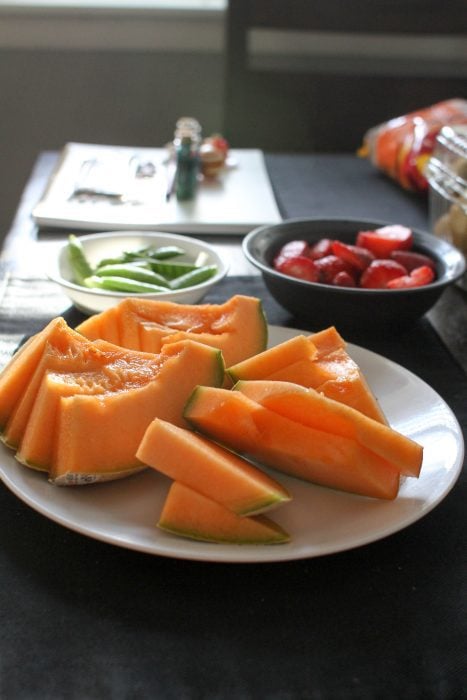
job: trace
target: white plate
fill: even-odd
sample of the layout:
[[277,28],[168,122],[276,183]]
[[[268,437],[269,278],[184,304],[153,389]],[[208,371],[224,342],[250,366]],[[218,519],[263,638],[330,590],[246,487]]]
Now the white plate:
[[[293,501],[276,510],[272,517],[291,534],[292,542],[285,545],[261,546],[200,543],[172,536],[159,530],[156,524],[169,484],[168,479],[150,470],[122,481],[77,488],[52,487],[43,475],[21,466],[6,447],[0,448],[0,475],[6,486],[27,504],[50,519],[75,531],[110,544],[148,553],[183,559],[222,562],[267,562],[292,560],[319,556],[346,550],[381,539],[406,527],[423,517],[443,499],[455,484],[463,465],[464,447],[461,429],[452,411],[438,394],[417,376],[384,357],[349,343],[348,350],[365,374],[392,426],[425,446],[421,478],[404,480],[396,501],[384,501],[356,496],[309,484],[296,479],[275,474],[293,494]],[[270,345],[277,344],[303,331],[270,326]]]

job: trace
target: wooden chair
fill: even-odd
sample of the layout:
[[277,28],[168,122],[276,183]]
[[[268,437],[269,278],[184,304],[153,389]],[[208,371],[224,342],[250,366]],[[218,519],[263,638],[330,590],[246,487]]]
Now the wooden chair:
[[341,0],[230,0],[227,8],[224,132],[233,146],[260,148],[279,151],[355,151],[360,145],[364,132],[370,127],[388,119],[451,97],[467,97],[467,0]]

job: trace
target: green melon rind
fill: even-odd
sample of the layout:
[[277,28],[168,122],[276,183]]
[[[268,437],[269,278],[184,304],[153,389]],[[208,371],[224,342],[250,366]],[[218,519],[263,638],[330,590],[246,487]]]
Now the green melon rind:
[[[232,534],[231,537],[217,535],[211,532],[191,531],[186,531],[168,523],[159,522],[157,525],[160,529],[174,535],[205,542],[221,544],[254,545],[285,544],[290,542],[290,536],[272,521],[263,516],[251,516],[257,518],[264,518],[266,524],[271,527],[271,535],[269,538],[247,539],[243,539],[238,535]],[[273,532],[273,525],[278,529]]]

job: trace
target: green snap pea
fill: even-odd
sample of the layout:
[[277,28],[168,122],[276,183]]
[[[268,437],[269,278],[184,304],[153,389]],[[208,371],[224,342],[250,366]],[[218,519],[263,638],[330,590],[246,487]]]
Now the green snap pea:
[[68,253],[68,258],[71,268],[74,281],[79,285],[83,285],[85,279],[93,274],[93,270],[86,257],[80,240],[75,235],[71,234],[68,239],[67,251]]
[[217,266],[207,264],[208,257],[203,251],[192,264],[184,261],[174,262],[172,258],[185,254],[185,250],[177,246],[147,247],[134,252],[128,251],[124,252],[119,257],[102,259],[94,269],[86,258],[81,242],[75,235],[69,235],[68,253],[74,281],[85,287],[138,294],[145,293],[161,293],[169,290],[176,290],[199,284],[207,280],[217,272]]
[[106,266],[112,264],[129,263],[127,262],[141,261],[164,260],[182,255],[186,252],[181,248],[177,246],[161,246],[156,248],[152,247],[146,247],[136,251],[125,251],[119,256],[112,258],[105,258],[98,263],[98,267]]
[[137,264],[129,263],[125,264],[116,264],[103,266],[96,269],[95,274],[100,277],[123,277],[138,281],[165,287],[169,287],[169,282],[161,275],[156,273],[146,267]]
[[180,276],[195,270],[199,268],[194,263],[180,262],[152,261],[149,263],[151,270],[161,275],[170,281]]
[[217,266],[213,265],[207,265],[195,269],[170,281],[170,288],[173,290],[181,289],[195,285],[205,281],[212,277],[217,272]]
[[85,286],[89,288],[96,288],[111,291],[116,291],[134,293],[160,293],[168,291],[166,287],[130,279],[123,277],[101,277],[94,275],[85,279],[84,282]]

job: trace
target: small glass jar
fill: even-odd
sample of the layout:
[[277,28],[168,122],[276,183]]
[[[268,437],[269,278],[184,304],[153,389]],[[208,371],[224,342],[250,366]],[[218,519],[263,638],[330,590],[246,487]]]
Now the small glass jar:
[[[445,126],[437,136],[436,143],[432,156],[427,166],[427,177],[429,185],[429,210],[431,231],[436,235],[449,241],[459,249],[467,256],[467,125]],[[465,278],[461,285],[466,286]]]

